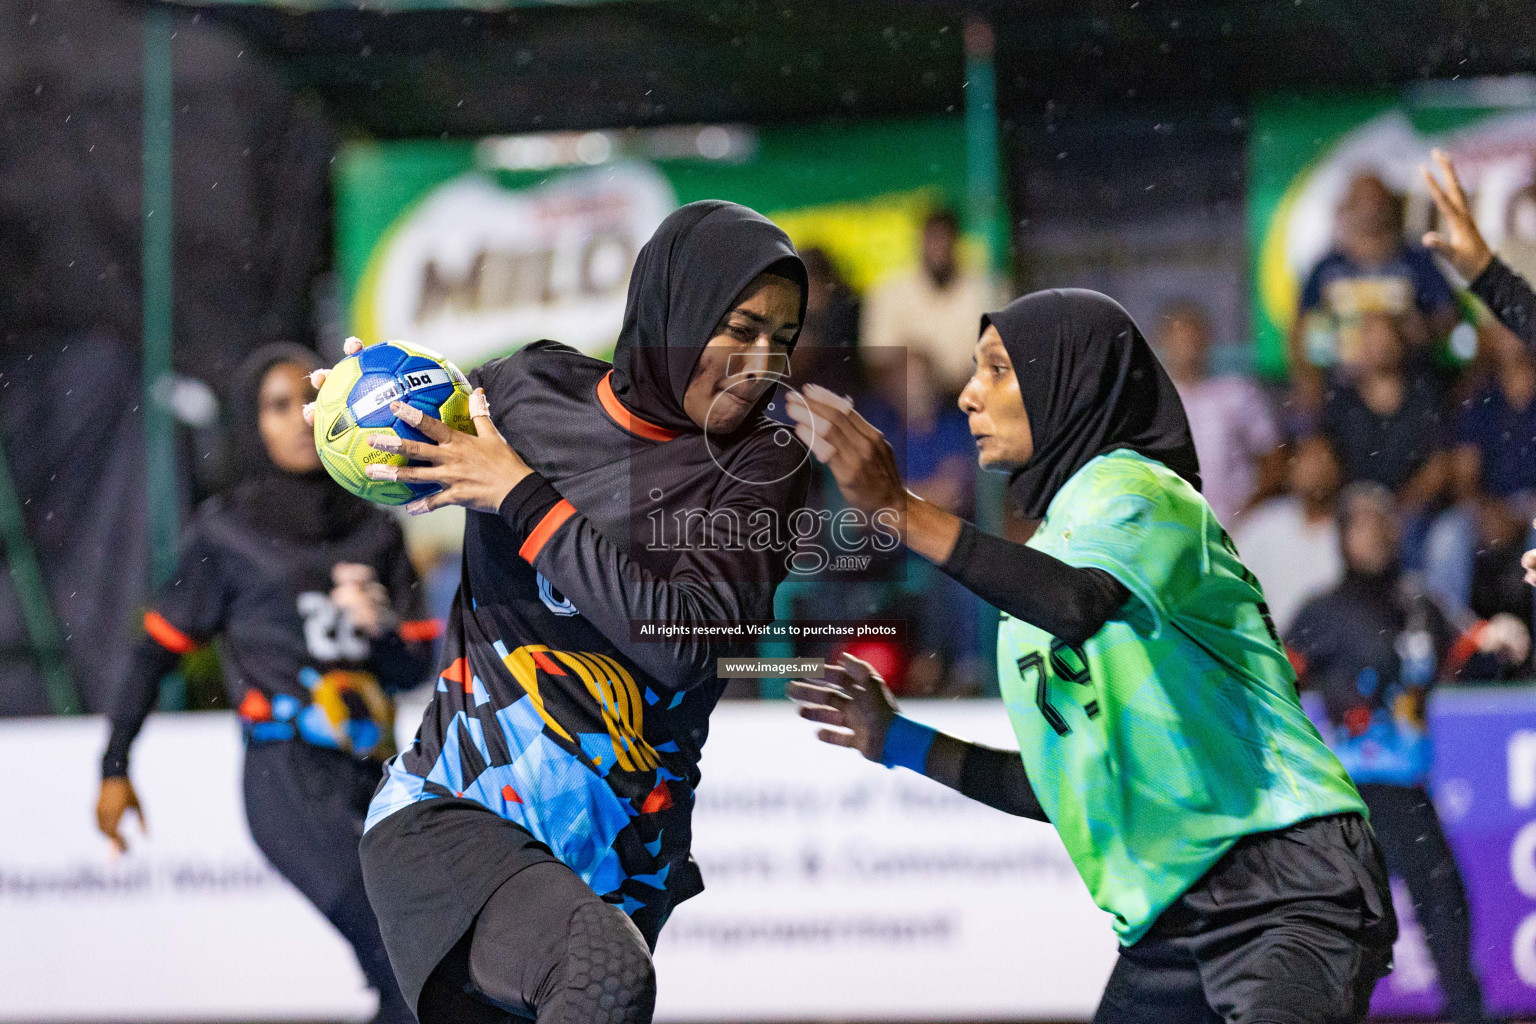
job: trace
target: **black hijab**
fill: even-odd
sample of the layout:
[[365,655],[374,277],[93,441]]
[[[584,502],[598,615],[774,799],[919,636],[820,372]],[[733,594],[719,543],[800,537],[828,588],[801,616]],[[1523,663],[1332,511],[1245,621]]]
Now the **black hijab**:
[[302,475],[283,471],[272,460],[259,431],[259,401],[261,386],[268,372],[279,363],[293,363],[309,371],[320,366],[314,351],[292,343],[274,343],[257,348],[237,369],[231,397],[231,415],[239,476],[228,497],[233,510],[258,532],[304,545],[341,538],[357,526],[369,512],[368,503],[344,490],[321,468]]
[[[670,214],[640,251],[630,279],[623,325],[615,349],[611,388],[627,408],[645,420],[673,431],[696,432],[700,429],[687,415],[683,397],[701,352],[737,296],[758,275],[769,270],[798,284],[801,296],[799,320],[803,325],[807,292],[807,271],[786,234],[768,219],[746,207],[724,201],[710,200],[689,203]],[[773,395],[771,388],[741,427],[749,430]]]
[[1026,517],[1042,520],[1053,497],[1072,475],[1097,456],[1116,449],[1130,449],[1158,461],[1200,489],[1199,466],[1184,409],[1175,388],[1128,313],[1110,297],[1085,289],[1056,289],[1029,294],[982,318],[982,330],[995,325],[1014,367],[1033,436],[1034,456],[1010,477],[1010,493]]

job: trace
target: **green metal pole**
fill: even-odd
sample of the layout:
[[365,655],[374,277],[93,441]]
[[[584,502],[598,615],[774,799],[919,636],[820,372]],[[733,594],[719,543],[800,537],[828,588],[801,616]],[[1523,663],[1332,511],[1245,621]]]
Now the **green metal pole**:
[[[993,275],[1002,275],[1007,265],[1008,227],[1000,195],[1001,163],[997,112],[993,29],[985,19],[975,15],[967,19],[964,31],[965,57],[965,122],[968,231],[985,239],[988,268]],[[977,525],[981,530],[998,535],[1003,533],[1006,496],[1006,479],[998,473],[980,472],[977,478],[976,505]],[[999,619],[997,610],[983,603],[979,624],[982,664],[992,670],[983,672],[982,684],[988,696],[997,696],[998,686],[993,659],[986,655],[995,647]]]
[[0,449],[0,543],[3,543],[11,577],[38,668],[42,674],[51,705],[57,714],[78,714],[81,707],[64,655],[63,644],[37,559],[26,530],[23,510],[4,452]]
[[[173,14],[158,5],[146,11],[143,30],[142,131],[142,254],[143,412],[146,454],[146,478],[151,580],[158,587],[175,572],[178,530],[178,513],[174,423],[164,395],[172,374],[173,324],[172,156],[174,96],[172,61]],[[178,675],[168,678],[161,694],[161,709],[174,710],[185,708],[185,684]]]

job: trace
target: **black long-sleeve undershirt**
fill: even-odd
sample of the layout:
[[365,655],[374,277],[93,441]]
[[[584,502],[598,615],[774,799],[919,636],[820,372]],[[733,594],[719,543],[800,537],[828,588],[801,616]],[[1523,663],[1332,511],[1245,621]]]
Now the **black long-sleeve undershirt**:
[[168,650],[148,635],[142,635],[134,646],[127,672],[114,691],[108,718],[111,725],[110,737],[102,761],[102,778],[127,776],[129,751],[158,697],[160,680],[178,664],[180,656]]
[[993,748],[968,742],[965,747],[958,790],[964,795],[1006,813],[1041,821],[1049,820],[1030,783],[1019,752]]
[[1095,568],[1077,568],[1032,548],[986,534],[967,522],[962,524],[961,533],[949,558],[939,568],[997,609],[1040,628],[1065,643],[1077,646],[1089,639],[1124,606],[1131,593],[1109,573]]
[[1494,257],[1489,264],[1470,285],[1470,289],[1490,310],[1501,323],[1520,338],[1527,346],[1536,347],[1536,293],[1528,282],[1514,272],[1498,257]]

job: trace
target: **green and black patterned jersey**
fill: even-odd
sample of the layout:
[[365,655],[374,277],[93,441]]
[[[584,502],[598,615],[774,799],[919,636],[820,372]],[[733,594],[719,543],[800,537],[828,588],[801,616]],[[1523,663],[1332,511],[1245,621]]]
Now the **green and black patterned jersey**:
[[1125,608],[1079,648],[1068,647],[1033,625],[1005,615],[997,642],[1002,691],[1032,785],[1099,907],[1113,914],[1120,942],[1131,945],[1242,836],[1281,828],[1310,817],[1366,810],[1353,784],[1299,706],[1294,675],[1265,609],[1262,592],[1199,492],[1166,466],[1127,449],[1093,458],[1058,491],[1029,545],[1076,567],[1101,569],[1120,581],[1132,595]]

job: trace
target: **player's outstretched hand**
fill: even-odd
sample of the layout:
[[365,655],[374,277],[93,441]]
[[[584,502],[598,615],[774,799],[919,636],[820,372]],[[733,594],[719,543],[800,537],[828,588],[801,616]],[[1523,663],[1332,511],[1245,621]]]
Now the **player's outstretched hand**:
[[822,677],[817,680],[791,680],[786,694],[800,705],[800,717],[831,727],[818,730],[818,738],[826,743],[858,749],[868,760],[877,761],[881,758],[889,725],[898,712],[896,702],[880,676],[868,663],[845,653],[839,656],[839,664],[828,663]]
[[1468,282],[1474,281],[1491,262],[1493,255],[1473,220],[1469,203],[1449,156],[1443,150],[1435,149],[1432,153],[1433,160],[1446,180],[1443,186],[1427,165],[1420,168],[1432,198],[1443,220],[1443,232],[1429,232],[1423,236],[1422,243],[1446,258]]
[[893,509],[900,513],[905,509],[905,493],[892,449],[882,434],[855,411],[852,401],[817,385],[807,384],[801,393],[789,392],[786,411],[795,424],[795,433],[819,461],[828,465],[848,505],[871,515],[882,509]]
[[[343,346],[344,355],[349,357],[355,355],[363,349],[363,342],[358,338],[354,336],[346,339]],[[318,391],[323,384],[330,371],[329,367],[312,371],[310,378],[311,385]],[[311,402],[303,407],[302,412],[305,422],[312,426],[315,412],[315,403]]]
[[122,818],[129,809],[138,816],[141,832],[148,834],[147,825],[138,798],[130,781],[126,776],[106,778],[102,780],[96,811],[98,828],[111,842],[116,852],[120,854],[127,852],[127,843],[121,833]]
[[430,442],[414,442],[381,432],[369,436],[369,444],[379,450],[403,455],[426,466],[367,465],[366,472],[370,479],[440,485],[440,491],[404,506],[412,516],[448,505],[458,505],[477,511],[495,513],[513,487],[533,472],[502,436],[492,420],[483,390],[476,388],[469,398],[469,410],[477,433],[470,434],[456,430],[411,405],[397,401],[390,404],[393,414],[428,437]]
[[372,566],[360,563],[340,562],[332,567],[333,588],[331,600],[354,627],[372,639],[377,639],[398,626],[398,617],[390,605],[388,592],[381,582]]

